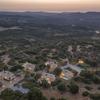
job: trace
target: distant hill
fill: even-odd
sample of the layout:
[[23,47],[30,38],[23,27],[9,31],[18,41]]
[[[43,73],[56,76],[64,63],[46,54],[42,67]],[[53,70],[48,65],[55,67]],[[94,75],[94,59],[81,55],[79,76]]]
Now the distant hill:
[[[15,19],[19,19],[19,20],[21,19],[24,23],[24,20],[26,20],[25,22],[30,23],[28,22],[36,23],[41,24],[39,23],[44,24],[55,24],[59,25],[57,24],[62,25],[62,24],[65,25],[74,24],[89,25],[93,24],[94,25],[99,25],[100,27],[100,14],[99,12],[95,12],[79,13],[65,13],[67,12],[61,13],[53,13],[37,12],[0,12],[0,20],[3,16],[4,19],[4,17],[9,19],[12,18],[13,18],[12,21]],[[30,22],[29,20],[30,18]]]
[[[22,28],[21,34],[23,32],[27,34],[31,34],[29,33],[30,31],[32,35],[39,36],[91,36],[91,35],[95,36],[95,31],[99,31],[100,29],[100,12],[94,12],[78,13],[80,12],[74,13],[69,13],[65,12],[61,13],[55,13],[37,12],[0,12],[0,26],[3,27],[8,27],[17,26]],[[1,31],[0,33],[2,33]]]

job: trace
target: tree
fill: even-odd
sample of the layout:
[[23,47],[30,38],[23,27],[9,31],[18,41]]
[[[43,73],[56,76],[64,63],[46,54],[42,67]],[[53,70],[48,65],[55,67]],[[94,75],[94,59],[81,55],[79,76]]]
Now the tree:
[[51,97],[50,100],[56,100],[55,97]]
[[68,86],[69,90],[72,94],[75,94],[79,92],[79,86],[77,85],[75,84],[77,83],[71,82],[70,83]]
[[20,69],[21,70],[24,68],[20,65],[16,65],[9,70],[12,72],[14,72]]
[[66,99],[62,97],[62,98],[57,99],[59,100],[66,100]]
[[90,98],[93,100],[100,100],[100,94],[98,93],[96,94],[90,94]]
[[[21,97],[26,96],[21,93],[17,91],[17,92],[14,91],[10,89],[7,89],[2,92],[1,93],[1,98],[4,100],[22,100],[19,98],[23,98]],[[26,98],[26,100],[27,100],[27,99]]]
[[40,89],[36,88],[35,88],[31,89],[31,90],[28,94],[28,100],[47,100],[47,98],[43,96],[42,91],[41,93]]
[[88,96],[89,94],[89,92],[87,91],[85,91],[81,94],[84,96]]
[[100,77],[96,75],[94,75],[92,81],[96,84],[100,84]]
[[58,90],[62,92],[65,92],[66,91],[66,87],[64,83],[60,83],[57,87]]

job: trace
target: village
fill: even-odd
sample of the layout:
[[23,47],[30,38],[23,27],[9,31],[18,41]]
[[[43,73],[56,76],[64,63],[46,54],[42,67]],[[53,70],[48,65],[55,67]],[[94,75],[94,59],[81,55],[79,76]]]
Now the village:
[[[54,70],[58,68],[62,70],[61,71],[59,74],[59,78],[61,78],[65,80],[68,80],[74,77],[79,75],[82,70],[85,70],[81,68],[76,65],[69,64],[67,61],[67,60],[63,63],[67,62],[65,66],[58,67],[57,62],[53,61],[54,60],[50,60],[46,62],[45,63],[45,64],[47,67],[44,71],[40,72],[35,72],[35,65],[27,62],[23,64],[24,69],[23,70],[22,72],[13,73],[9,71],[1,71],[0,74],[0,91],[1,93],[4,89],[9,88],[15,87],[13,86],[16,84],[17,84],[23,80],[24,80],[25,76],[25,72],[27,72],[31,74],[34,73],[36,74],[39,73],[41,74],[41,76],[38,80],[39,83],[43,82],[42,81],[42,80],[46,80],[50,85],[51,83],[52,82],[56,80],[56,75],[53,74]],[[84,63],[82,62],[78,61],[80,62],[78,63]]]
[[[6,89],[8,88],[12,88],[17,84],[23,81],[24,81],[26,72],[31,74],[35,73],[34,74],[40,73],[38,74],[41,74],[41,77],[36,81],[39,83],[43,82],[42,81],[42,80],[46,80],[50,85],[53,81],[55,81],[57,77],[58,77],[67,81],[68,80],[69,80],[74,77],[78,76],[82,70],[86,70],[78,66],[78,64],[82,64],[85,62],[80,59],[79,60],[77,64],[70,64],[69,60],[67,58],[65,59],[60,60],[62,61],[62,62],[61,66],[58,61],[57,63],[57,61],[52,59],[48,59],[44,64],[46,67],[41,71],[35,71],[36,67],[35,69],[36,65],[28,62],[26,62],[22,64],[23,70],[20,70],[15,73],[13,73],[9,71],[5,70],[7,71],[4,70],[0,72],[0,92],[1,92]],[[3,57],[2,55],[1,61],[3,61],[3,63],[7,65],[7,64],[9,61],[10,60],[9,55],[4,55]],[[72,47],[70,46],[69,45],[68,52],[72,53]],[[58,70],[57,74],[58,74],[57,76],[55,72],[54,74],[54,71]],[[80,51],[79,46],[77,47],[78,51]]]
[[[60,41],[61,42],[59,42],[55,44],[57,46],[50,48],[52,47],[44,47],[38,50],[38,49],[33,51],[27,51],[26,47],[27,48],[30,50],[31,50],[32,47],[29,45],[25,45],[22,47],[24,48],[19,51],[16,50],[19,49],[19,44],[18,47],[14,48],[15,51],[13,51],[14,53],[7,48],[7,50],[5,51],[1,50],[0,61],[0,92],[1,94],[6,91],[10,89],[11,91],[15,92],[17,91],[23,94],[26,94],[30,92],[32,88],[36,87],[40,89],[44,95],[44,96],[48,97],[49,100],[54,94],[55,91],[56,95],[60,95],[58,97],[60,98],[64,96],[66,97],[65,94],[71,92],[71,94],[75,93],[75,94],[80,92],[78,91],[81,91],[80,98],[83,94],[84,96],[84,92],[89,94],[86,88],[85,90],[85,84],[90,84],[91,81],[91,85],[87,87],[93,87],[94,91],[97,88],[99,88],[99,63],[97,62],[98,56],[96,51],[94,51],[94,46],[90,44],[87,44],[82,46],[78,44],[79,45],[67,45],[66,47],[66,43],[64,43]],[[97,84],[95,88],[93,85],[93,83]],[[94,75],[96,79],[91,79]],[[73,93],[73,89],[70,88],[72,87],[75,89]],[[64,45],[64,46],[62,49],[61,47]],[[36,45],[34,42],[33,45]],[[42,46],[44,45],[41,42]],[[51,91],[51,94],[48,93]],[[89,97],[85,97],[83,98],[87,98]],[[36,44],[39,45],[41,44]],[[89,75],[89,77],[88,77],[87,76]],[[90,77],[90,79],[87,79],[89,78]],[[94,82],[96,81],[97,83]],[[81,89],[82,87],[82,91]]]

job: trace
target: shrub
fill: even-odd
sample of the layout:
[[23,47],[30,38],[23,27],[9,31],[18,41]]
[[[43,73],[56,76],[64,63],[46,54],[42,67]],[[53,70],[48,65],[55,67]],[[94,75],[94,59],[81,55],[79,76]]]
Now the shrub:
[[72,82],[68,85],[69,91],[73,94],[75,94],[79,92],[79,87],[76,83]]
[[90,94],[90,98],[93,100],[100,100],[100,94],[98,93],[96,94]]
[[56,100],[55,97],[51,97],[50,100]]
[[58,90],[62,92],[65,92],[66,91],[66,87],[64,83],[60,83],[57,87]]
[[81,94],[84,96],[88,96],[89,94],[89,92],[87,91],[85,91]]

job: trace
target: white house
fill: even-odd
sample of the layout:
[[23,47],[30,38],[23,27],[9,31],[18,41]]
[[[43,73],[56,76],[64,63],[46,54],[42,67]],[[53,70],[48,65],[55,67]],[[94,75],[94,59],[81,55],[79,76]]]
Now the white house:
[[23,64],[24,70],[31,73],[34,72],[35,66],[35,65],[27,62]]
[[0,80],[4,80],[11,81],[15,79],[15,75],[12,73],[8,71],[3,71],[1,72],[0,73]]
[[42,80],[46,80],[50,85],[51,83],[51,82],[55,81],[56,78],[55,75],[49,73],[43,72],[40,79],[38,80],[41,84]]
[[44,65],[49,66],[49,72],[53,72],[57,67],[58,66],[56,61],[50,60],[44,63],[46,64]]

